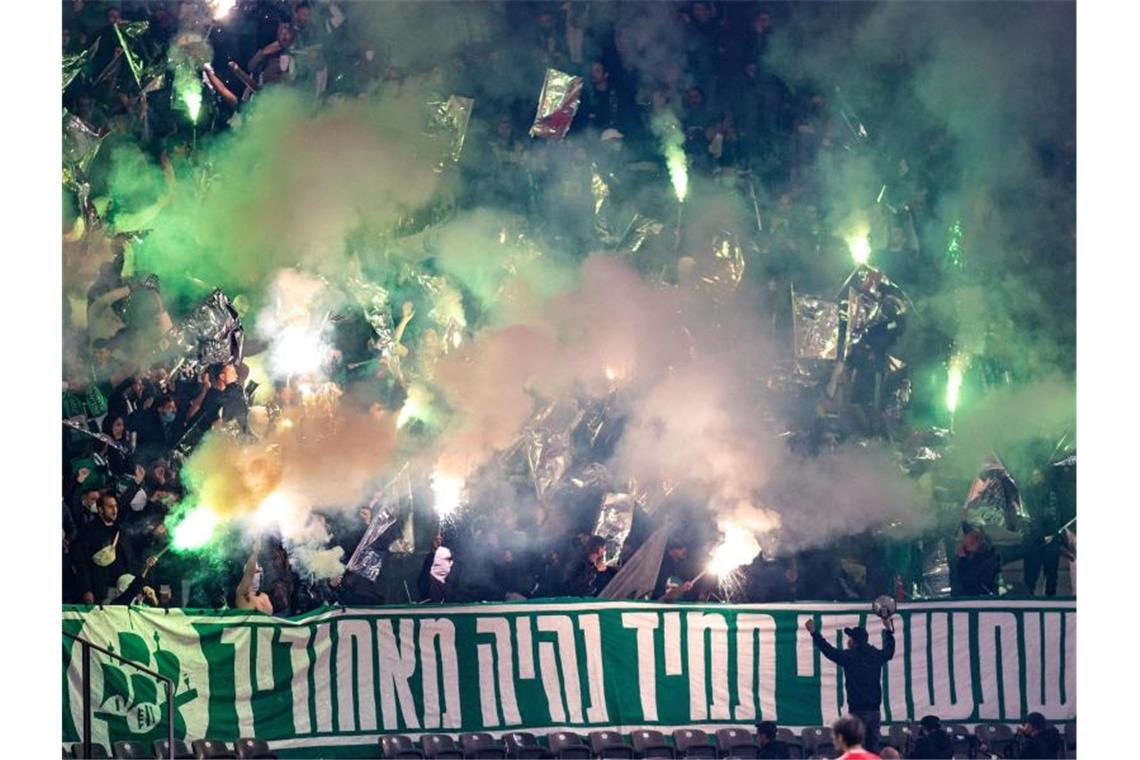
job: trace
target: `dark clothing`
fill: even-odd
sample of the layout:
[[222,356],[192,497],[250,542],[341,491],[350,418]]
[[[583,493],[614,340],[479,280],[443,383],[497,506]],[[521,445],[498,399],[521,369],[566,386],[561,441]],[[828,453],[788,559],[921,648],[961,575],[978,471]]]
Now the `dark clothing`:
[[153,408],[136,410],[128,420],[128,428],[136,434],[136,461],[140,463],[149,463],[156,459],[163,458],[178,444],[186,430],[184,413],[180,410],[173,421],[167,424],[163,421],[157,409]]
[[893,657],[895,650],[894,634],[886,629],[884,646],[882,651],[868,644],[861,644],[852,648],[840,650],[830,644],[815,630],[812,634],[813,641],[823,656],[840,666],[843,670],[848,710],[853,713],[872,712],[878,716],[882,701],[882,668]]
[[879,737],[881,717],[879,708],[871,710],[852,710],[851,714],[858,718],[863,723],[865,731],[863,745],[864,749],[874,754],[878,754],[879,748]]
[[765,760],[785,760],[791,756],[789,746],[783,742],[778,740],[774,740],[761,747],[757,753],[756,757]]
[[911,752],[906,757],[933,760],[949,759],[953,757],[953,743],[951,739],[943,730],[939,729],[933,733],[921,735],[916,741]]
[[567,596],[580,597],[594,596],[597,592],[598,572],[593,564],[583,557],[571,564],[563,582],[563,594]]
[[527,569],[524,564],[516,560],[509,563],[503,562],[494,567],[494,577],[500,597],[511,593],[529,597],[535,589],[536,583],[534,574]]
[[1030,758],[1037,760],[1058,758],[1063,756],[1064,744],[1056,728],[1050,727],[1032,736],[1019,737],[1016,758]]
[[243,431],[246,430],[248,415],[248,405],[241,387],[239,383],[232,383],[223,390],[212,388],[208,391],[202,403],[195,425],[207,429],[219,418],[219,412],[224,420],[238,420]]
[[997,578],[1001,565],[999,556],[993,548],[988,546],[978,551],[958,558],[957,567],[958,582],[961,596],[988,596],[997,594]]
[[[101,519],[95,519],[81,530],[79,541],[73,552],[74,562],[78,577],[80,594],[91,591],[97,603],[101,603],[106,596],[109,587],[115,584],[121,575],[132,572],[133,560],[130,543],[121,533],[121,526],[117,523],[108,527]],[[94,555],[115,541],[118,535],[118,539],[115,550],[115,558],[108,566],[99,566],[93,559]]]

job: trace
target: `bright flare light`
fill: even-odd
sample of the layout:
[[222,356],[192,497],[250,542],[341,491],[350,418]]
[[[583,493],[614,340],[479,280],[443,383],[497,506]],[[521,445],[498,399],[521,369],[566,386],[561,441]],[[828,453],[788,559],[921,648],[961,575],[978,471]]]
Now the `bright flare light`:
[[953,414],[958,404],[964,373],[966,363],[964,357],[960,355],[955,355],[951,360],[949,365],[946,394],[946,405],[948,410]]
[[738,568],[751,562],[760,552],[760,547],[753,533],[736,524],[730,524],[724,528],[724,538],[722,542],[714,551],[707,570],[722,579],[729,575]]
[[173,529],[172,538],[172,545],[176,550],[185,551],[198,549],[209,543],[219,522],[218,516],[210,509],[204,506],[199,506],[194,509]]
[[856,264],[864,264],[868,262],[871,252],[871,248],[867,233],[864,233],[848,239],[848,246],[852,257]]
[[277,377],[302,376],[316,373],[331,359],[331,348],[324,342],[322,330],[290,326],[281,330],[272,342],[269,362],[271,373]]
[[684,202],[688,191],[688,178],[686,157],[682,148],[676,145],[669,145],[665,151],[665,156],[669,175],[678,201]]
[[445,519],[452,515],[459,507],[461,503],[461,496],[466,479],[437,471],[431,475],[430,481],[434,499],[434,507],[441,519]]
[[213,18],[216,20],[221,20],[229,13],[236,4],[237,0],[212,0],[213,12]]
[[202,95],[199,89],[194,88],[185,90],[181,93],[181,97],[186,107],[192,122],[196,124],[198,119],[202,102]]

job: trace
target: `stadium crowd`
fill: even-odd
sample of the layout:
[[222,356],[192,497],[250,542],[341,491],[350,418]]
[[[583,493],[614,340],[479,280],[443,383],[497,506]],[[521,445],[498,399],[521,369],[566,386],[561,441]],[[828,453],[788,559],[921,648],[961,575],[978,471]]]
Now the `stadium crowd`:
[[[238,1],[223,25],[209,26],[210,4],[191,2],[88,2],[64,2],[64,58],[95,50],[62,96],[67,110],[104,137],[104,146],[85,174],[89,189],[66,195],[63,245],[68,274],[80,281],[81,306],[65,303],[64,382],[62,461],[64,602],[250,608],[286,616],[324,605],[595,596],[653,531],[654,521],[640,513],[616,563],[594,529],[598,505],[585,497],[520,513],[485,509],[443,527],[421,519],[415,545],[432,548],[401,559],[393,551],[380,578],[352,572],[321,581],[299,575],[281,541],[270,535],[251,552],[236,547],[219,567],[169,551],[168,516],[188,491],[181,467],[210,430],[227,425],[249,428],[248,366],[221,362],[188,379],[168,362],[139,363],[140,347],[156,347],[184,313],[182,304],[167,303],[161,281],[124,271],[136,235],[118,230],[115,221],[140,209],[90,202],[106,194],[111,146],[132,142],[170,174],[173,159],[236,129],[249,102],[271,88],[291,88],[319,102],[394,91],[408,78],[432,70],[458,81],[476,104],[454,205],[494,204],[528,218],[535,235],[583,253],[597,246],[589,172],[567,176],[559,156],[581,157],[577,165],[601,167],[615,205],[643,203],[647,187],[668,186],[651,123],[665,109],[679,114],[690,171],[746,193],[766,188],[749,247],[761,253],[745,275],[759,285],[774,339],[789,342],[788,285],[811,291],[835,289],[849,260],[846,243],[829,232],[820,156],[852,149],[855,115],[839,93],[791,84],[768,65],[771,41],[788,10],[749,3],[673,2],[671,22],[687,53],[675,76],[649,77],[627,65],[631,46],[604,3],[505,3],[495,6],[517,34],[507,47],[476,39],[458,53],[414,72],[388,63],[391,56],[355,24],[353,2]],[[1075,561],[1075,468],[1053,467],[1050,441],[1041,441],[1037,467],[1017,474],[1027,514],[1010,510],[993,529],[955,511],[919,542],[866,534],[788,556],[760,557],[742,572],[730,598],[751,601],[870,599],[877,596],[1033,594],[1041,576],[1049,596]],[[936,157],[947,137],[935,127],[913,138],[935,157],[918,169],[892,157],[889,203],[878,204],[872,232],[876,265],[903,287],[919,292],[936,288],[942,269],[924,236],[942,182]],[[834,382],[806,401],[806,436],[793,442],[808,453],[858,435],[901,438],[904,424],[868,389],[834,392]],[[503,67],[564,71],[584,78],[581,104],[564,141],[541,141],[526,136],[538,102],[494,86]],[[174,106],[172,77],[148,93],[136,86],[133,56],[160,61],[181,32],[206,25],[214,59],[198,71],[207,97],[193,122]],[[700,578],[715,535],[697,521],[673,529],[651,597],[670,600],[728,599],[713,577]],[[352,556],[375,515],[373,502],[350,518],[330,512],[326,525],[346,558]],[[1072,145],[1042,145],[1039,158],[1046,171],[1075,184]],[[907,420],[942,424],[923,379],[913,376]],[[946,336],[926,335],[906,343],[911,367],[939,358]],[[413,374],[439,336],[411,331],[404,371]],[[408,396],[402,373],[385,374],[385,407],[396,411]],[[983,382],[1001,382],[1020,371],[995,356],[981,358]],[[931,581],[928,564],[937,554],[949,573],[944,583]],[[847,725],[835,730],[849,746],[858,746],[858,731]],[[674,261],[666,278],[683,284],[687,265]],[[934,721],[917,746],[946,738]],[[392,323],[409,324],[411,305],[390,314]],[[880,356],[900,338],[886,335]]]

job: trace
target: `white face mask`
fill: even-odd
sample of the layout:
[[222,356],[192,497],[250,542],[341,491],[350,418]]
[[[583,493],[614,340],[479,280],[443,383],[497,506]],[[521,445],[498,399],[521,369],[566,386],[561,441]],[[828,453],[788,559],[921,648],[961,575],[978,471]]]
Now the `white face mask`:
[[250,594],[255,595],[259,593],[263,575],[263,571],[259,568],[255,573],[252,580],[250,588]]

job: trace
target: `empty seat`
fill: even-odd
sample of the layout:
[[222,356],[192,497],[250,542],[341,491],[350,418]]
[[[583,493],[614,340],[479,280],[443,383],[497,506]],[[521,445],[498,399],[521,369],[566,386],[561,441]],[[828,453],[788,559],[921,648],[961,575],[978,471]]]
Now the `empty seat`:
[[437,758],[441,760],[445,758],[460,759],[464,757],[463,751],[456,746],[453,739],[449,736],[444,734],[426,734],[421,737],[421,745],[424,758]]
[[386,735],[380,737],[379,741],[383,757],[388,758],[423,758],[423,753],[415,747],[410,738],[402,735]]
[[751,733],[740,728],[726,728],[717,730],[716,735],[716,745],[722,756],[738,758],[757,758],[760,750]]
[[196,759],[198,760],[210,760],[228,758],[237,758],[236,752],[223,742],[217,740],[207,739],[200,739],[190,742]]
[[252,760],[275,760],[278,756],[270,750],[268,743],[261,739],[249,738],[239,738],[234,746],[238,758]]
[[633,748],[626,744],[621,734],[613,731],[593,731],[588,734],[589,745],[596,756],[606,758],[634,758]]
[[90,754],[84,754],[82,742],[76,742],[71,745],[71,757],[83,760],[103,760],[110,757],[105,746],[97,743],[92,743],[91,746]]
[[117,741],[112,744],[112,756],[117,759],[128,760],[148,759],[154,757],[152,750],[144,742],[130,741]]
[[910,724],[900,723],[890,725],[887,736],[889,744],[893,746],[904,756],[908,755],[913,746],[913,743],[916,739],[916,734],[914,726]]
[[698,729],[677,729],[672,734],[676,750],[681,756],[689,758],[718,758],[716,748],[709,741],[708,736],[702,731]]
[[975,728],[974,735],[978,742],[985,744],[994,752],[1001,755],[1005,755],[1007,749],[1016,744],[1016,738],[1013,732],[1008,726],[1000,724],[980,724]]
[[558,731],[550,733],[547,737],[551,753],[558,758],[568,758],[587,759],[592,757],[591,751],[583,742],[581,737],[575,733]]
[[802,737],[796,735],[791,729],[785,728],[777,728],[776,735],[776,739],[786,744],[789,748],[789,753],[792,758],[799,758],[801,759],[805,757],[804,745]]
[[969,757],[973,756],[975,747],[977,740],[967,727],[959,724],[951,724],[943,723],[942,728],[950,738],[955,756]]
[[488,733],[466,733],[460,735],[460,743],[466,758],[507,758],[507,750]]
[[842,755],[840,752],[834,745],[829,746],[819,745],[812,750],[809,757],[820,758],[827,760],[834,760]]
[[[174,739],[173,756],[174,760],[192,760],[196,757],[189,745],[184,740]],[[167,740],[155,740],[152,745],[155,758],[172,758],[172,754]]]
[[534,734],[527,732],[511,732],[503,735],[503,742],[510,758],[543,758],[548,755],[547,751],[539,745],[538,741]]
[[1063,736],[1067,750],[1076,750],[1076,722],[1068,722],[1064,724]]
[[673,747],[668,744],[664,735],[659,731],[646,729],[632,731],[630,735],[635,752],[643,758],[674,758],[676,754]]
[[818,748],[826,749],[833,747],[832,734],[831,728],[827,726],[816,726],[804,728],[801,734],[803,741],[805,756],[815,755]]

